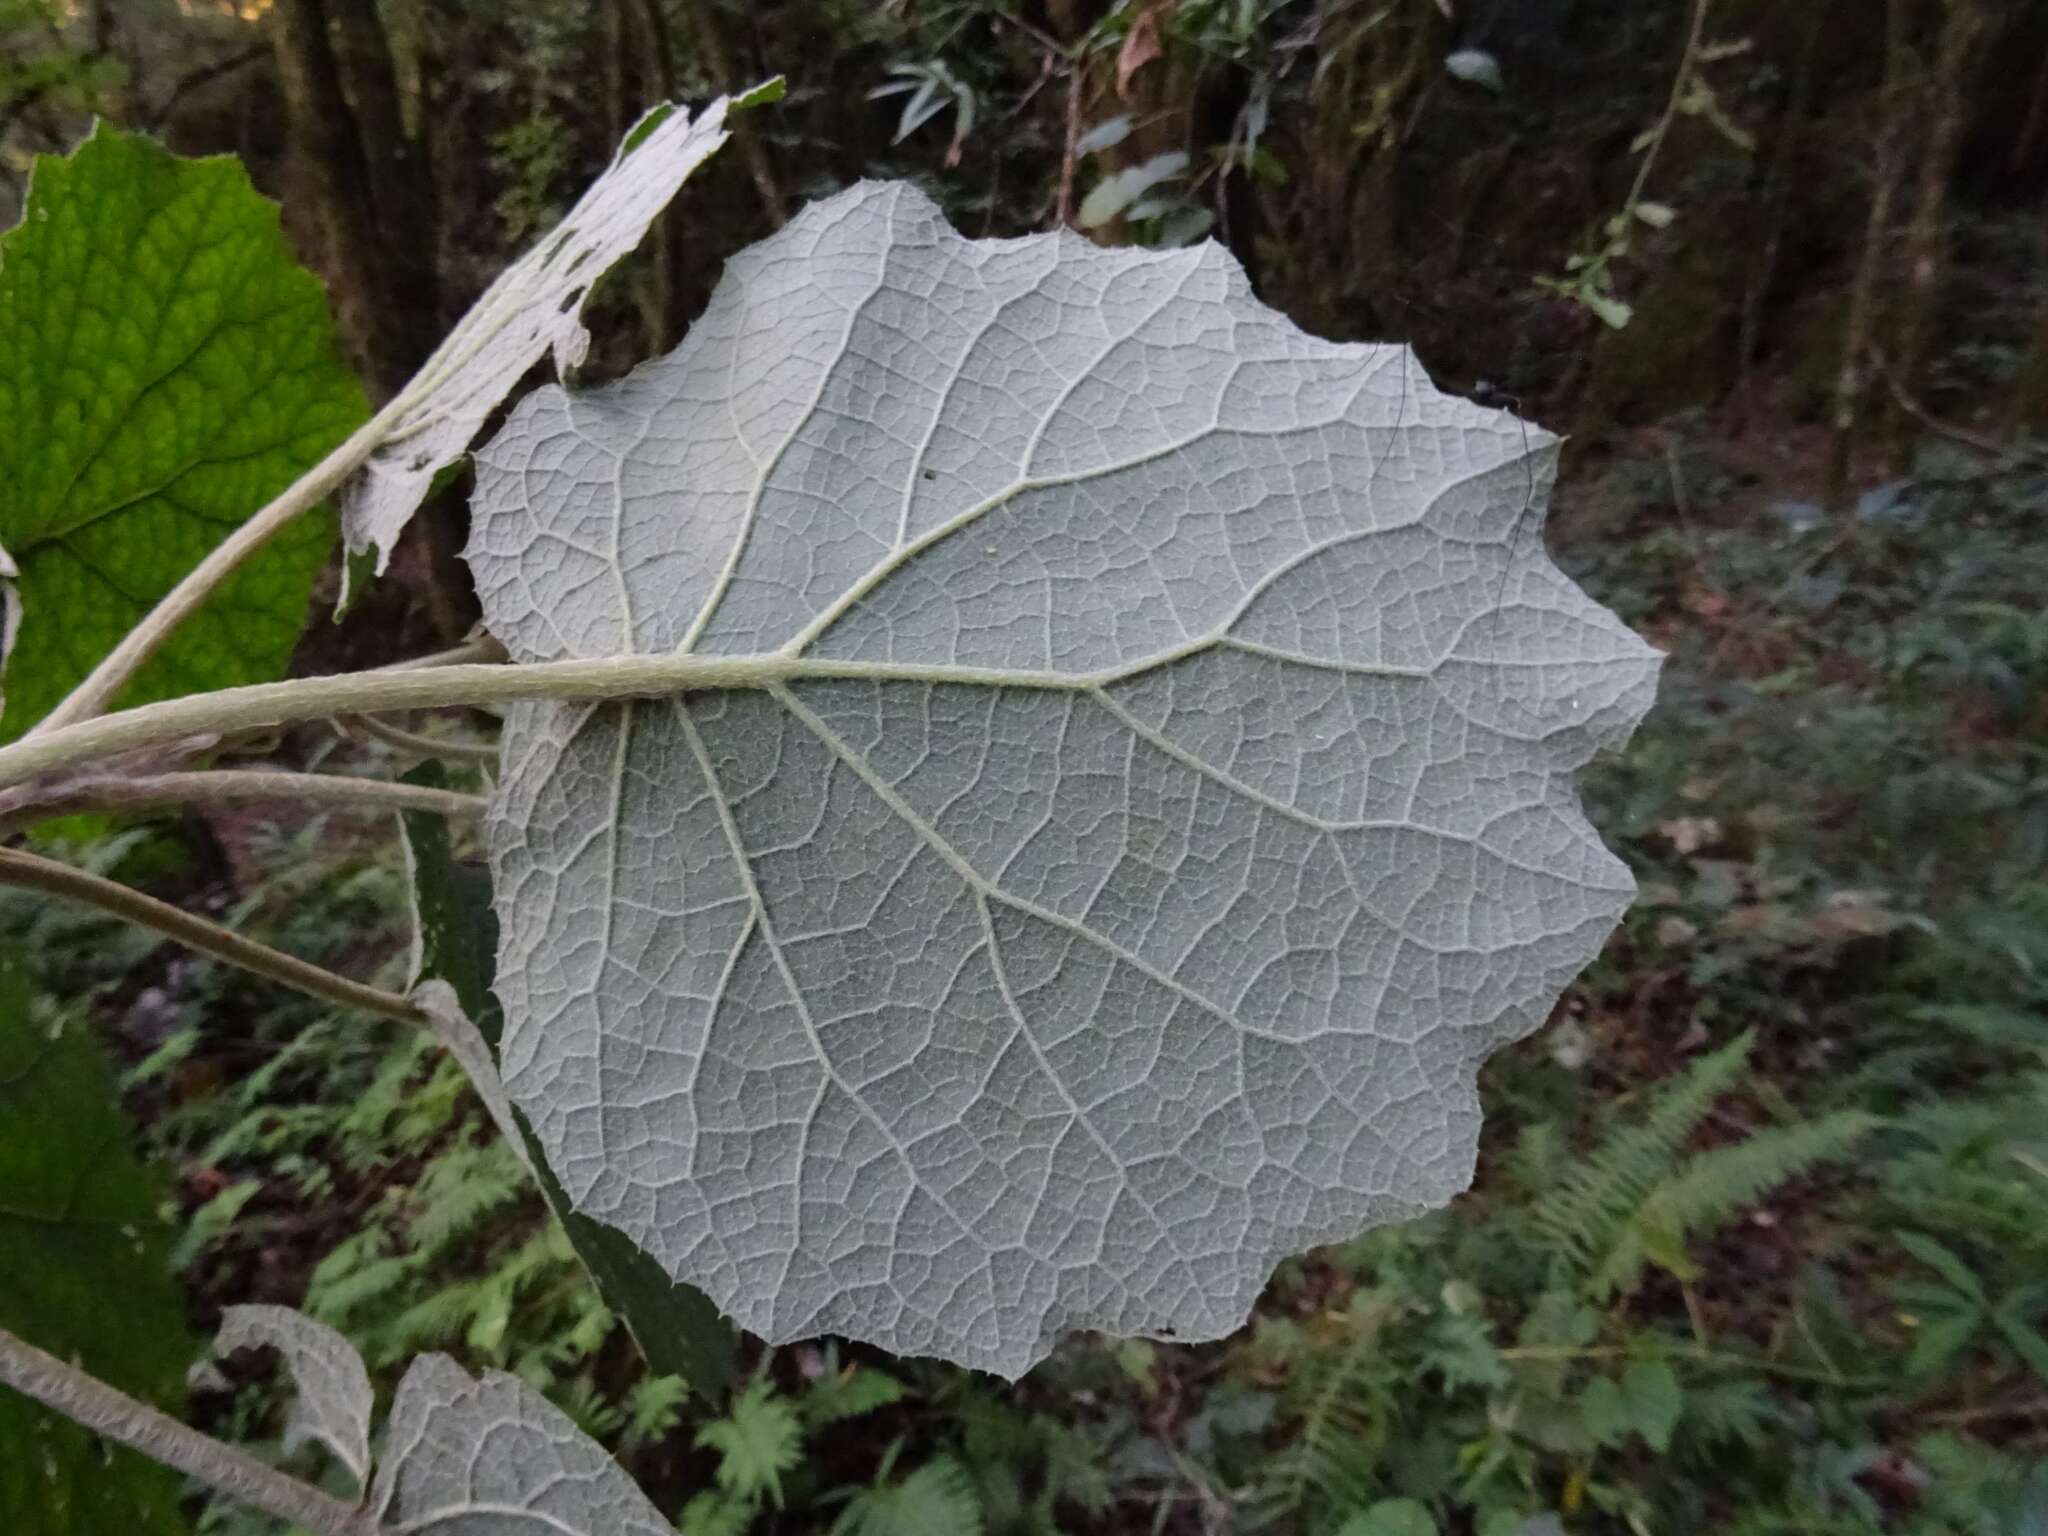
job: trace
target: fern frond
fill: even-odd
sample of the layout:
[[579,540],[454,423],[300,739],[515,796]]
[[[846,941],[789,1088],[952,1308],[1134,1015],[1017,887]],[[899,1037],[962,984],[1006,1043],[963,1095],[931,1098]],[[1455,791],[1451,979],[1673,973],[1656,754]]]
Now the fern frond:
[[938,1457],[899,1483],[865,1490],[854,1497],[831,1528],[834,1536],[931,1536],[942,1532],[949,1536],[980,1536],[983,1529],[982,1511],[968,1473],[960,1463],[948,1457]]
[[1858,1112],[1843,1112],[1808,1122],[1764,1130],[1737,1144],[1700,1153],[1650,1191],[1616,1237],[1590,1278],[1589,1289],[1597,1299],[1633,1288],[1645,1265],[1654,1263],[1686,1279],[1693,1270],[1684,1252],[1690,1240],[1717,1228],[1773,1188],[1823,1163],[1843,1158],[1878,1122],[1876,1117]]
[[805,1426],[812,1431],[893,1405],[907,1395],[903,1384],[879,1369],[852,1364],[836,1370],[836,1359],[828,1358],[828,1369],[809,1387],[797,1406]]
[[779,1506],[781,1499],[781,1475],[797,1466],[801,1455],[802,1430],[794,1410],[766,1378],[757,1378],[733,1402],[728,1417],[706,1424],[696,1435],[697,1448],[718,1450],[721,1459],[715,1475],[720,1488],[741,1498],[756,1499],[765,1494]]
[[1260,1499],[1277,1514],[1318,1513],[1331,1525],[1370,1505],[1379,1492],[1377,1465],[1388,1434],[1387,1406],[1378,1378],[1386,1358],[1379,1326],[1387,1314],[1384,1308],[1370,1307],[1355,1316],[1352,1336],[1328,1348],[1303,1352],[1287,1394],[1288,1416],[1296,1423],[1289,1445],[1275,1457]]
[[1747,1031],[1730,1044],[1698,1061],[1655,1094],[1639,1121],[1612,1132],[1582,1160],[1565,1171],[1555,1187],[1535,1203],[1530,1218],[1535,1233],[1576,1274],[1584,1278],[1596,1272],[1653,1190],[1675,1172],[1685,1143],[1716,1101],[1730,1088],[1745,1067],[1754,1036]]
[[419,1210],[407,1230],[413,1246],[423,1254],[434,1255],[477,1229],[488,1217],[523,1198],[532,1181],[505,1143],[496,1141],[484,1145],[459,1147],[436,1159],[415,1187]]

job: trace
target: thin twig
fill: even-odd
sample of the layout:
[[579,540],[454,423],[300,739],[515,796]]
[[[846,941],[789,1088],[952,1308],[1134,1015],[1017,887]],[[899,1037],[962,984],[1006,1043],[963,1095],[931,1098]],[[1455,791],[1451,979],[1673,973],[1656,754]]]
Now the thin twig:
[[415,810],[457,817],[480,816],[488,806],[484,797],[442,789],[359,777],[258,769],[219,769],[132,775],[83,775],[45,786],[31,784],[0,792],[0,837],[33,823],[82,812],[141,809],[180,804],[270,801],[319,806],[374,806],[389,810]]
[[1898,409],[1931,432],[2009,464],[2025,462],[2025,457],[1995,439],[1933,416],[1907,390],[1881,348],[1873,346],[1868,349],[1872,362]]
[[1082,97],[1086,74],[1083,57],[1077,53],[1068,60],[1069,87],[1065,113],[1064,140],[1054,215],[1055,228],[1065,228],[1071,225],[1073,213],[1073,195],[1082,125]]
[[357,731],[402,753],[418,757],[447,759],[494,765],[501,759],[498,744],[450,740],[408,730],[369,715],[356,714],[339,717],[336,723],[344,729]]
[[509,655],[498,640],[486,634],[478,636],[449,649],[409,659],[371,670],[382,671],[408,671],[447,666],[477,663],[504,662]]
[[324,1536],[370,1536],[376,1525],[370,1512],[333,1497],[179,1421],[97,1379],[82,1370],[0,1329],[0,1382],[70,1418],[99,1436],[117,1441],[252,1508]]
[[376,1014],[430,1030],[435,1027],[430,1016],[407,998],[342,976],[97,875],[21,850],[0,848],[0,885],[35,890],[86,905],[158,932],[189,947],[320,1000]]

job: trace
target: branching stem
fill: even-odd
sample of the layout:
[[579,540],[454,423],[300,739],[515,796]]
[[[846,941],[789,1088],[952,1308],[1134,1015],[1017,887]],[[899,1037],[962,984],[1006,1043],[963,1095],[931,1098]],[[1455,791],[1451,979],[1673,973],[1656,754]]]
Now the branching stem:
[[87,905],[161,933],[189,947],[321,1000],[379,1015],[432,1030],[433,1019],[407,998],[342,976],[97,875],[18,849],[0,849],[0,885],[33,890]]
[[371,1536],[375,1529],[374,1516],[263,1463],[238,1448],[213,1439],[0,1328],[0,1382],[74,1420],[97,1435],[119,1442],[250,1507],[323,1536]]
[[14,792],[0,791],[0,836],[32,823],[82,812],[143,809],[167,805],[272,801],[322,807],[347,806],[421,811],[457,817],[480,816],[488,805],[484,797],[447,790],[359,777],[253,769],[217,769],[128,776],[84,776],[64,781],[40,795],[35,784]]
[[403,728],[369,715],[346,716],[340,722],[346,729],[359,732],[401,753],[417,757],[495,764],[499,761],[500,753],[497,743],[468,741],[440,738]]
[[0,748],[0,787],[158,742],[211,733],[229,733],[341,715],[540,699],[595,701],[664,696],[694,690],[760,688],[809,679],[891,680],[1073,690],[1096,688],[1122,674],[1080,674],[968,667],[901,666],[776,653],[755,656],[641,655],[514,665],[459,664],[302,678],[180,698],[77,722]]

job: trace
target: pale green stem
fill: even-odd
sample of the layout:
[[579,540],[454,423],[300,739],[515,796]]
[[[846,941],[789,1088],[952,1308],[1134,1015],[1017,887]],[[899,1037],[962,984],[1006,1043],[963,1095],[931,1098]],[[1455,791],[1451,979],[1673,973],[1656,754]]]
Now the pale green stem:
[[[0,1329],[0,1383],[74,1420],[94,1434],[121,1443],[162,1464],[191,1476],[244,1505],[323,1536],[371,1536],[377,1526],[371,1512],[333,1497],[179,1421],[101,1381],[82,1370]],[[23,1476],[33,1477],[34,1448],[18,1443],[8,1453],[23,1460]]]
[[809,679],[877,680],[1086,691],[1126,673],[1079,674],[965,667],[895,665],[776,654],[732,658],[668,654],[510,665],[457,665],[304,678],[179,698],[79,722],[56,731],[28,736],[0,751],[0,787],[159,742],[212,733],[230,733],[341,715],[460,705],[476,706],[535,699],[598,701],[673,695],[694,690],[760,688]]
[[494,764],[499,761],[500,751],[497,744],[441,738],[405,729],[369,715],[352,715],[343,717],[336,723],[350,730],[354,730],[398,751],[413,756]]
[[357,777],[264,770],[217,769],[128,776],[84,777],[63,780],[38,796],[35,785],[11,793],[0,790],[0,836],[32,823],[83,812],[129,810],[181,804],[274,801],[313,806],[364,807],[420,811],[456,817],[480,816],[488,806],[484,797],[436,788]]
[[33,890],[84,904],[151,929],[189,947],[320,1000],[375,1014],[431,1030],[435,1027],[430,1015],[405,997],[346,978],[97,875],[21,850],[0,848],[0,885]]

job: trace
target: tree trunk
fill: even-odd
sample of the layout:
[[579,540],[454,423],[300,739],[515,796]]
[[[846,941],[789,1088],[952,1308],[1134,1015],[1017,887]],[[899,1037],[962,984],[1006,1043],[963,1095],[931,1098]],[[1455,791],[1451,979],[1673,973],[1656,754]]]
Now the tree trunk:
[[403,360],[407,342],[387,305],[380,242],[369,189],[369,171],[344,90],[322,0],[277,0],[270,21],[280,87],[285,105],[291,176],[317,228],[321,258],[315,263],[329,282],[345,347],[376,398],[388,398],[410,376]]
[[[790,218],[790,209],[771,160],[753,122],[740,119],[729,125],[770,225],[778,229]],[[709,76],[720,91],[729,93],[741,87],[735,76],[734,60],[726,40],[716,0],[692,0],[689,13],[691,30]]]
[[[1898,385],[1909,391],[1918,388],[1946,269],[1949,198],[1958,148],[1967,123],[1971,79],[1987,20],[1979,0],[1950,0],[1934,67],[1920,95],[1925,109],[1914,115],[1931,126],[1919,166],[1918,184],[1903,246],[1904,283],[1892,368]],[[1893,473],[1901,473],[1908,466],[1918,437],[1917,424],[1902,410],[1892,411],[1890,428]]]
[[1875,137],[1870,204],[1851,293],[1831,419],[1833,433],[1826,491],[1828,506],[1839,518],[1848,519],[1852,505],[1849,494],[1853,459],[1867,386],[1867,362],[1887,259],[1894,207],[1904,172],[1907,102],[1904,86],[1910,70],[1909,0],[1887,0],[1885,73],[1878,104],[1880,122]]
[[[407,138],[390,51],[373,0],[278,0],[271,13],[272,40],[285,107],[292,175],[318,227],[323,271],[329,282],[345,347],[376,401],[388,400],[402,389],[439,340],[436,253],[430,174],[424,150]],[[461,508],[443,498],[430,502],[416,521],[425,570],[418,588],[437,632],[450,643],[470,626],[473,604],[467,574],[455,553],[462,541]]]

